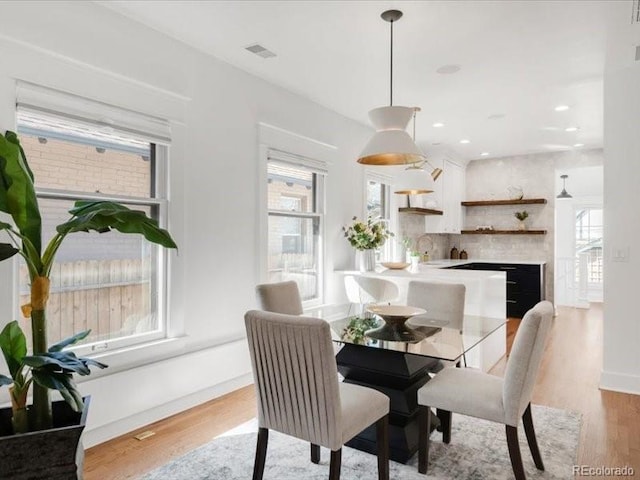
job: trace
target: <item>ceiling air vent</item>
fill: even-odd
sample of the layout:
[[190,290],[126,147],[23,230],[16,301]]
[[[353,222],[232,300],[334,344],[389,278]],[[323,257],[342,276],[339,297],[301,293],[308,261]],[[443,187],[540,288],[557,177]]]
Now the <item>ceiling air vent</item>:
[[254,44],[244,48],[246,49],[246,50],[259,56],[263,58],[271,58],[276,56],[277,55],[273,52],[258,44]]

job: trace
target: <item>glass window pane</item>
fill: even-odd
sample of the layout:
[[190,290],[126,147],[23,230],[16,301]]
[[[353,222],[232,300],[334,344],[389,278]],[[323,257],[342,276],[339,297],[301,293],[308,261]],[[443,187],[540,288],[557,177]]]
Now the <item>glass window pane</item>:
[[373,181],[368,181],[367,186],[367,215],[373,218],[384,218],[384,207],[383,203],[384,199],[383,190],[383,184]]
[[305,170],[282,166],[275,164],[269,164],[268,169],[268,210],[276,210],[311,213],[315,211],[314,198],[314,174]]
[[[138,235],[109,232],[104,234],[79,232],[71,234],[66,238],[59,251],[51,273],[51,292],[47,310],[49,334],[49,342],[53,343],[87,329],[93,330],[85,343],[102,341],[160,330],[157,313],[156,262],[159,248]],[[67,211],[73,206],[73,201],[40,198],[39,202],[43,218],[43,242],[47,243],[54,234],[56,226],[71,218]],[[29,303],[29,279],[26,267],[23,262],[20,266],[20,284],[21,304]],[[145,211],[149,215],[153,212],[151,207],[129,206],[134,209]],[[22,327],[30,334],[30,321],[22,319]]]
[[319,218],[290,217],[270,214],[268,220],[269,243],[268,248],[268,270],[269,282],[276,282],[292,280],[297,282],[302,299],[307,300],[319,297],[319,257],[318,253],[319,239]]
[[136,152],[123,150],[124,147],[112,148],[105,144],[101,146],[73,142],[73,137],[69,135],[69,140],[47,137],[45,132],[38,136],[22,132],[19,127],[21,144],[34,175],[37,187],[82,192],[86,192],[149,198],[152,192],[152,163],[149,144],[143,147],[136,146]]

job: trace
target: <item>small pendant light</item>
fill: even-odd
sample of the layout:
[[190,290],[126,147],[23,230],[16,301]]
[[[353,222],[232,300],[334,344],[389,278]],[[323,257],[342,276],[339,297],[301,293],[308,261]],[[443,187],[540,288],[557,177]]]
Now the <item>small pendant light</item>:
[[[396,188],[393,192],[397,194],[414,195],[432,193],[435,179],[432,174],[428,173],[424,167],[427,158],[423,158],[420,162],[411,164],[404,169],[398,176],[396,180]],[[422,110],[418,107],[413,107],[413,141],[415,144],[416,113]]]
[[569,199],[573,198],[566,190],[565,185],[566,187],[566,180],[569,176],[565,174],[560,176],[560,177],[563,181],[563,187],[561,193],[555,198],[560,199]]
[[420,162],[424,160],[424,156],[406,131],[406,127],[411,119],[413,111],[412,107],[393,106],[393,24],[403,16],[402,12],[398,10],[388,10],[381,14],[382,19],[390,23],[390,106],[373,109],[369,113],[369,118],[377,131],[365,147],[357,161],[362,164],[371,165],[402,165]]

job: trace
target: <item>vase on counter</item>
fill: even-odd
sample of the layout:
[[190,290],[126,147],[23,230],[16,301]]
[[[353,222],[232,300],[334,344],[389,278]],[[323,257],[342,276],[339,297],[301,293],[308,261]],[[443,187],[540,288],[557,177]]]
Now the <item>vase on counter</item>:
[[518,230],[521,231],[525,231],[526,229],[526,227],[525,220],[520,220],[518,223]]
[[422,258],[418,255],[411,255],[410,258],[410,271],[416,274],[419,270],[419,266],[420,258]]
[[376,259],[375,258],[375,249],[366,249],[364,250],[356,250],[356,263],[360,272],[370,272],[375,270]]

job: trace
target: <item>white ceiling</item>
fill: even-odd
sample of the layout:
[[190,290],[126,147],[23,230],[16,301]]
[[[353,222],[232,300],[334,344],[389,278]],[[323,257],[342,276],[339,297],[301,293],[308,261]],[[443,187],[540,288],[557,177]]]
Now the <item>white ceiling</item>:
[[[99,3],[214,56],[367,125],[367,111],[389,103],[389,24],[380,19],[380,12],[390,8],[401,9],[405,15],[394,26],[394,104],[422,107],[417,124],[417,142],[427,153],[435,142],[451,149],[464,159],[478,159],[483,151],[493,157],[568,149],[577,142],[589,148],[602,146],[603,128],[602,86],[604,66],[606,10],[611,1],[382,1],[101,1]],[[267,60],[244,50],[256,42],[278,54]],[[440,66],[458,64],[462,69],[455,75],[436,74]],[[561,103],[572,107],[566,112],[555,112],[553,108]],[[579,126],[578,132],[565,132],[568,126]],[[433,128],[433,122],[444,122],[444,128]],[[501,119],[488,119],[494,114],[505,114]],[[470,139],[469,145],[459,144],[460,139]]]

